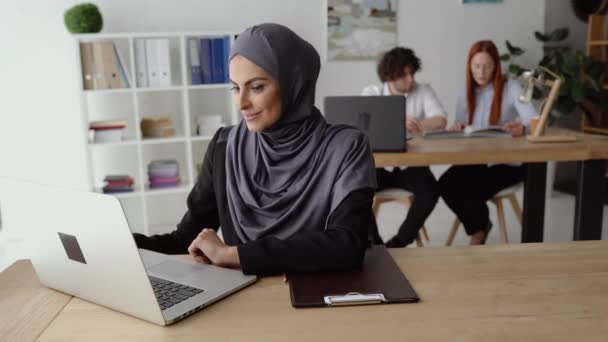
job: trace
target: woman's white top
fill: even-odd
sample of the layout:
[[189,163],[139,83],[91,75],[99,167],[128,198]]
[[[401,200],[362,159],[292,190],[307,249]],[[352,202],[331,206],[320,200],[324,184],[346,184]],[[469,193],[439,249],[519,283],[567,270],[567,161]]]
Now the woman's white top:
[[[524,126],[526,126],[526,131],[528,130],[530,118],[538,115],[537,111],[531,103],[523,103],[518,100],[522,92],[522,87],[517,80],[509,79],[504,84],[501,111],[501,116],[498,125],[502,125],[508,122],[521,121]],[[491,126],[489,121],[494,93],[493,83],[483,88],[476,88],[476,102],[472,126],[477,129]],[[468,106],[466,98],[466,89],[463,89],[459,94],[456,105],[455,122],[468,125]]]
[[[432,117],[445,117],[445,111],[438,98],[430,85],[415,83],[412,91],[403,95],[406,97],[406,117],[415,118],[419,120],[423,120]],[[388,86],[388,82],[381,85],[370,85],[364,88],[361,95],[366,96],[388,96],[392,95]]]
[[[521,121],[525,127],[525,131],[529,131],[529,122],[531,118],[538,115],[537,111],[531,103],[524,103],[518,100],[523,90],[520,84],[517,80],[509,79],[505,83],[503,90],[501,112],[501,116],[497,125],[501,126],[508,122]],[[493,83],[481,89],[476,87],[476,103],[472,127],[476,129],[490,126],[490,116],[494,92]],[[466,87],[458,96],[455,115],[455,122],[468,126],[468,105],[466,99]],[[510,163],[507,165],[516,166],[520,166],[522,163]],[[488,164],[489,167],[497,164]]]

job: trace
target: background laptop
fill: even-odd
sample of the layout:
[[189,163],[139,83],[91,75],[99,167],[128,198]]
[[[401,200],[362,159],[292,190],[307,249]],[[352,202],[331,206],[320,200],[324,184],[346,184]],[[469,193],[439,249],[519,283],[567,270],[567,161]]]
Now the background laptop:
[[356,127],[365,133],[370,141],[373,152],[402,152],[406,151],[406,127],[405,118],[406,98],[403,96],[329,96],[324,99],[324,114],[327,121],[332,124],[344,124]]
[[31,241],[31,260],[40,281],[46,286],[160,325],[170,324],[254,282],[257,277],[243,275],[241,271],[200,264],[181,257],[165,255],[144,250],[138,250],[119,201],[111,196],[94,193],[66,190],[24,182],[0,179],[0,200],[5,226],[25,233],[26,241]]

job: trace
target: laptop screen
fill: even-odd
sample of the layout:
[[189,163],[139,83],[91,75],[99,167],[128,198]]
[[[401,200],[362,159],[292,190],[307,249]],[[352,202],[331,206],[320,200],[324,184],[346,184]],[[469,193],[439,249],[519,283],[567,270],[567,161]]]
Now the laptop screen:
[[324,105],[324,114],[327,121],[331,124],[343,124],[355,127],[364,132],[367,136],[374,152],[402,152],[406,151],[406,129],[405,118],[406,98],[403,96],[330,96],[325,98]]

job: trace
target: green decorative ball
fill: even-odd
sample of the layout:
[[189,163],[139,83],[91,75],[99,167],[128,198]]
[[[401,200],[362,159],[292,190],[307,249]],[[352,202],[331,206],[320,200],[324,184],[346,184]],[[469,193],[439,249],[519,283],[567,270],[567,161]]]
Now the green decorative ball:
[[70,33],[95,33],[100,32],[103,26],[103,21],[102,16],[97,6],[91,3],[85,3],[74,6],[64,13],[64,22],[66,27]]

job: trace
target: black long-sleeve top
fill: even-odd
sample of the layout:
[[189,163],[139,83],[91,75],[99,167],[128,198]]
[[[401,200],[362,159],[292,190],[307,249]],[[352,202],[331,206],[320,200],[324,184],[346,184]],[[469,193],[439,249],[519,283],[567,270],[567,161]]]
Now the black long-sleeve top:
[[375,220],[371,210],[374,193],[373,189],[364,189],[351,192],[329,216],[326,229],[322,231],[297,233],[284,241],[271,236],[244,243],[237,236],[229,211],[226,190],[226,173],[225,166],[227,129],[217,131],[209,144],[197,182],[187,198],[188,209],[175,231],[165,234],[148,237],[140,234],[134,234],[138,247],[167,254],[186,254],[188,247],[203,228],[222,229],[223,238],[226,244],[237,247],[243,274],[270,275],[284,273],[292,273],[347,270],[356,268],[361,264],[367,244],[370,227],[375,227]]

